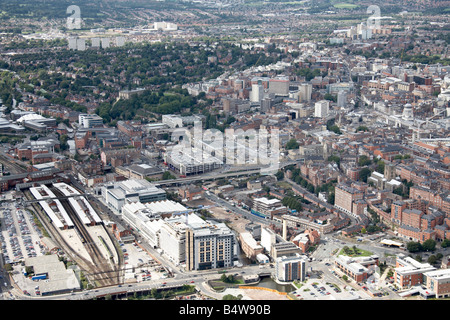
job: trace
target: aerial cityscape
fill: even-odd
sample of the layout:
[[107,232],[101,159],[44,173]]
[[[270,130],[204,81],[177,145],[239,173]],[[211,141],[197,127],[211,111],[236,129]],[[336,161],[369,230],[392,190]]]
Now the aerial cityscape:
[[[20,0],[0,0],[0,300],[170,300],[186,302],[221,300],[309,301],[322,300],[450,300],[450,34],[450,1],[438,0],[264,0]],[[270,314],[269,304],[240,309],[221,309],[221,314]],[[177,314],[215,316],[217,309],[191,309],[187,306],[176,310]]]

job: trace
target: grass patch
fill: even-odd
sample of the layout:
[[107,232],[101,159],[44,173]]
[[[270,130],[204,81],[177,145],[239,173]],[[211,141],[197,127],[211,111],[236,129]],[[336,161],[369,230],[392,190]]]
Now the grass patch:
[[277,184],[278,186],[288,190],[291,190],[292,188],[292,187],[288,182],[284,181],[279,181],[281,182],[277,182]]
[[338,255],[343,255],[353,257],[365,257],[373,255],[373,253],[369,251],[358,248],[355,246],[352,247],[344,246],[341,250]]
[[354,9],[358,7],[359,7],[359,5],[347,3],[338,3],[340,4],[335,4],[334,7],[338,9]]

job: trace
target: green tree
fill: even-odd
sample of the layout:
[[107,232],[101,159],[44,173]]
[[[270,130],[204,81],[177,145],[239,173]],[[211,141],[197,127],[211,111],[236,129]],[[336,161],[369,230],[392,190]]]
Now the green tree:
[[372,173],[370,169],[368,168],[364,168],[360,170],[359,175],[359,179],[362,181],[367,183],[367,179],[371,174]]
[[365,155],[363,155],[359,157],[358,161],[358,165],[361,167],[365,166],[370,165],[372,161]]
[[279,181],[284,179],[284,172],[280,170],[278,170],[278,171],[275,175],[275,176],[277,179]]
[[286,147],[285,145],[286,150],[297,149],[299,148],[299,145],[297,141],[295,141],[297,140],[293,138],[289,140],[286,144]]
[[406,247],[408,251],[412,253],[421,251],[422,249],[422,245],[418,242],[411,241],[407,243]]
[[448,239],[444,239],[441,243],[441,247],[444,248],[446,248],[450,246],[450,240]]
[[431,255],[427,260],[428,263],[433,265],[434,264],[437,262],[437,257],[435,255]]
[[423,250],[428,251],[434,251],[436,246],[436,241],[432,239],[427,239],[429,240],[424,241],[422,245]]

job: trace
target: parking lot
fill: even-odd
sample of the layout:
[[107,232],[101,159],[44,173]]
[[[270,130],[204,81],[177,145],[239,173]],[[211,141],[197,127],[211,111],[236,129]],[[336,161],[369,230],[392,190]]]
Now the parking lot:
[[299,288],[290,293],[297,299],[304,300],[351,300],[356,299],[367,298],[366,296],[362,296],[359,291],[356,290],[349,286],[343,286],[330,282],[323,281],[316,279],[310,279]]
[[126,269],[129,270],[127,278],[132,279],[137,282],[156,280],[164,278],[167,278],[167,273],[165,269],[144,250],[139,247],[136,243],[129,243],[125,244],[120,242],[120,246],[124,255],[125,264],[128,268]]
[[4,262],[7,264],[14,264],[28,257],[34,257],[43,253],[43,247],[39,239],[43,236],[35,223],[34,223],[32,215],[17,203],[13,202],[4,203],[6,202],[0,204],[1,233],[0,231],[1,253],[3,254]]

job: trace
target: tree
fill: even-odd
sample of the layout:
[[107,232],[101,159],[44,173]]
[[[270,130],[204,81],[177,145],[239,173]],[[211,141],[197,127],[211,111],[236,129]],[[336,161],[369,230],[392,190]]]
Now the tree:
[[435,255],[431,255],[427,260],[428,263],[432,265],[436,263],[437,261],[437,257]]
[[371,164],[371,161],[367,156],[363,155],[358,159],[358,165],[361,167],[366,166]]
[[407,243],[406,247],[408,251],[412,253],[421,251],[422,249],[422,245],[418,242],[411,241]]
[[286,144],[286,147],[285,145],[286,150],[297,149],[299,148],[299,145],[297,141],[295,141],[297,140],[293,138],[289,140]]
[[335,193],[333,192],[334,193],[329,193],[327,200],[328,203],[334,205],[335,203]]
[[450,246],[450,240],[448,239],[444,239],[441,244],[442,249],[443,248],[446,248]]
[[428,251],[434,251],[436,246],[436,241],[432,239],[427,239],[429,240],[424,241],[422,245],[423,250]]
[[367,126],[360,125],[362,126],[358,126],[358,129],[357,127],[356,132],[363,131],[365,132],[370,130],[369,129]]
[[367,183],[367,179],[371,174],[372,173],[370,169],[368,168],[364,168],[360,170],[359,175],[359,179],[362,180],[362,181]]
[[334,125],[330,126],[328,130],[333,132],[337,134],[342,134],[342,132],[341,132],[339,127],[337,125]]
[[165,180],[175,179],[176,177],[172,175],[169,171],[165,171],[163,174],[162,179]]
[[283,180],[284,176],[284,172],[280,170],[275,174],[275,175],[278,181]]

